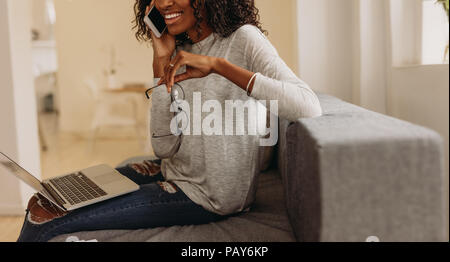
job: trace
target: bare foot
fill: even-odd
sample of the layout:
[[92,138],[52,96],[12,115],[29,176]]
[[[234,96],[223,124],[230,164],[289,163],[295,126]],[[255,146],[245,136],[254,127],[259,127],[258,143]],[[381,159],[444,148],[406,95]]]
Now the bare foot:
[[29,201],[27,209],[29,210],[28,220],[32,223],[37,224],[42,224],[61,217],[66,216],[67,212],[61,209],[49,201],[44,197],[38,193],[33,196]]

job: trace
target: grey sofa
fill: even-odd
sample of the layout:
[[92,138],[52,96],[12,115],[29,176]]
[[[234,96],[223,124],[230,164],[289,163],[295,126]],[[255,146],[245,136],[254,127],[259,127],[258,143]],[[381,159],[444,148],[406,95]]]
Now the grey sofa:
[[[295,123],[280,121],[279,142],[275,149],[276,154],[270,167],[260,175],[256,201],[250,212],[233,216],[220,222],[203,225],[135,230],[113,230],[75,233],[56,237],[50,241],[66,241],[67,237],[74,236],[81,240],[116,241],[188,241],[192,242],[241,241],[249,242],[282,241],[319,242],[340,241],[363,242],[368,239],[386,242],[397,241],[445,241],[443,177],[444,166],[443,141],[437,133],[426,128],[367,110],[323,94],[318,94],[325,114],[321,117],[301,120]],[[131,159],[124,164],[142,159]]]

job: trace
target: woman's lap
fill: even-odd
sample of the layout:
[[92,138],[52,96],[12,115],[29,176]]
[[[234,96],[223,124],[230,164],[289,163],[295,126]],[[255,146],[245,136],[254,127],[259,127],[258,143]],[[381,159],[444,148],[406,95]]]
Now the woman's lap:
[[204,224],[221,219],[222,217],[207,210],[191,201],[177,186],[172,183],[161,181],[162,176],[154,175],[145,177],[145,180],[139,177],[140,173],[130,166],[117,169],[119,172],[141,185],[140,189],[135,192],[99,203],[72,211],[65,216],[51,221],[41,225],[33,224],[26,217],[21,234],[18,241],[47,241],[59,235],[83,231],[89,231],[115,229],[137,229],[163,227],[181,225]]

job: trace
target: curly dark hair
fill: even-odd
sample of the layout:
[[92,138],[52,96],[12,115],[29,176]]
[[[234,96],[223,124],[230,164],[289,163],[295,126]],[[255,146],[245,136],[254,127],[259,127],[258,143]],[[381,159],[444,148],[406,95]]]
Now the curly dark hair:
[[[200,26],[201,22],[206,19],[208,25],[212,28],[213,32],[225,38],[229,36],[239,28],[244,25],[249,24],[253,25],[259,28],[263,33],[267,35],[267,31],[262,28],[260,21],[259,11],[255,5],[254,0],[190,0],[191,7],[194,9],[194,15],[197,20],[195,25],[199,38],[202,32]],[[135,16],[133,29],[137,29],[135,36],[140,41],[150,41],[151,39],[150,30],[145,23],[144,20],[146,8],[151,2],[151,0],[136,0],[134,7]],[[177,45],[180,45],[186,42],[191,42],[186,32],[176,36]],[[207,17],[203,17],[201,12],[204,8],[206,11]]]

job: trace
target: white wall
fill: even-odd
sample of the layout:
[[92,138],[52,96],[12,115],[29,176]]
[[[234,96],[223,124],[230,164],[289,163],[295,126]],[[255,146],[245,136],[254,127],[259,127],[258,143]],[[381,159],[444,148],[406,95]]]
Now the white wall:
[[298,73],[298,48],[297,13],[296,15],[297,0],[282,0],[282,4],[274,4],[274,0],[257,0],[255,3],[260,12],[261,21],[263,28],[269,32],[268,38],[277,50],[280,56],[293,71],[293,72]]
[[109,48],[114,44],[116,48],[118,60],[121,64],[118,69],[118,79],[123,82],[152,82],[152,52],[148,45],[138,43],[134,37],[134,33],[131,29],[132,25],[134,0],[78,0],[74,1],[55,1],[56,17],[55,36],[57,45],[59,70],[58,75],[58,83],[60,92],[61,128],[65,131],[78,132],[82,133],[90,129],[92,106],[91,99],[88,92],[83,84],[83,79],[91,77],[95,79],[99,85],[107,85],[103,71],[109,66]]
[[40,35],[40,39],[38,40],[49,40],[53,39],[53,33],[52,28],[49,22],[49,19],[47,13],[47,6],[46,2],[49,0],[33,0],[31,1],[32,9],[32,18],[31,16],[32,22],[31,27],[36,30],[39,31]]
[[341,0],[337,1],[321,0],[297,0],[298,35],[299,61],[299,75],[316,91],[333,95],[350,102],[352,101],[352,90],[353,74],[352,70],[353,50],[352,28],[353,20],[353,5],[352,0]]
[[376,1],[370,0],[342,0],[338,1],[328,0],[297,0],[299,64],[299,75],[317,91],[335,96],[344,100],[381,113],[386,113],[387,94],[389,74],[388,63],[390,58],[388,54],[389,50],[387,44],[389,40],[387,31],[388,17],[387,0]]
[[396,66],[411,65],[416,65],[421,63],[422,41],[422,0],[392,0],[389,7],[391,16],[390,20],[392,21],[391,27],[392,35],[391,33],[392,42],[391,46],[392,54],[392,65]]
[[[37,126],[36,106],[32,74],[31,57],[30,24],[31,11],[30,0],[0,0],[0,42],[0,118],[2,122],[0,129],[0,150],[8,155],[29,171],[40,178],[40,159]],[[15,178],[8,174],[0,173],[0,214],[24,214],[25,206],[33,191]]]
[[387,1],[360,0],[358,5],[356,5],[354,10],[359,14],[359,19],[356,24],[359,24],[358,32],[353,36],[357,38],[354,43],[359,43],[358,52],[353,54],[357,60],[359,57],[359,64],[353,65],[359,67],[358,72],[354,71],[354,79],[358,80],[353,82],[353,102],[369,109],[381,113],[386,113],[387,94],[388,84],[388,74],[390,58],[387,42],[388,43],[387,21],[388,16]]
[[448,63],[449,60],[448,51],[444,59],[445,50],[449,43],[449,23],[448,17],[441,4],[436,4],[436,1],[424,1],[422,4],[423,13],[422,11],[423,24],[424,24],[422,32],[423,37],[422,40],[422,64],[433,64],[440,63],[444,60]]

